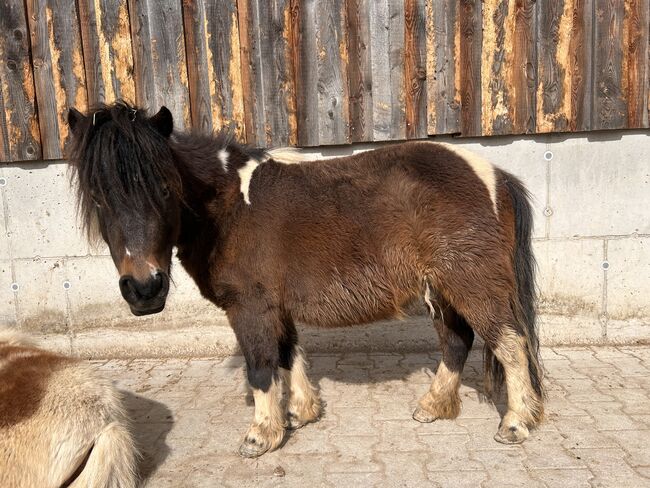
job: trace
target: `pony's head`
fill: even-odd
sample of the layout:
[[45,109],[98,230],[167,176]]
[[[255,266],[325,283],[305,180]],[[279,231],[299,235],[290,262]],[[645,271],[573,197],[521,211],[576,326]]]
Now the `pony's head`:
[[143,111],[135,108],[123,101],[110,105],[103,105],[91,110],[85,115],[72,108],[67,115],[73,138],[70,159],[78,194],[78,211],[90,239],[98,239],[100,235],[110,248],[111,255],[120,275],[119,287],[133,314],[142,315],[160,312],[164,308],[169,286],[169,277],[172,249],[177,239],[180,225],[181,181],[168,141],[173,129],[172,114],[163,106],[158,113],[150,117]]

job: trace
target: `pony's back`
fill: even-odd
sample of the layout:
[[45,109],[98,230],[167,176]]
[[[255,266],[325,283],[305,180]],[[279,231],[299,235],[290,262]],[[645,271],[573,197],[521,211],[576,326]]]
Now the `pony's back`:
[[25,336],[10,330],[0,330],[0,487],[59,487],[63,485],[90,487],[132,487],[136,485],[135,468],[135,450],[128,426],[124,409],[119,393],[108,381],[100,378],[83,363],[78,360],[43,350],[33,345]]

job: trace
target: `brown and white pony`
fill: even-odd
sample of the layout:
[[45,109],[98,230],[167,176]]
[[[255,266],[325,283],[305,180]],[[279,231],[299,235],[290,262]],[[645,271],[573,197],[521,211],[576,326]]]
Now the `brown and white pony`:
[[[164,107],[151,118],[143,111],[121,102],[97,108],[85,116],[73,109],[67,118],[75,138],[71,161],[76,181],[81,212],[88,229],[98,229],[108,246],[120,275],[120,292],[136,315],[159,312],[166,305],[172,248],[177,246],[180,262],[197,283],[203,296],[225,311],[246,359],[248,380],[254,392],[255,416],[239,450],[243,456],[257,456],[280,445],[287,427],[298,427],[318,419],[322,407],[317,393],[306,376],[304,357],[298,345],[295,321],[321,327],[347,326],[401,316],[407,304],[423,297],[436,320],[443,356],[430,390],[421,399],[412,417],[421,423],[458,416],[460,409],[459,386],[461,373],[476,331],[485,340],[486,376],[494,389],[505,378],[509,406],[495,437],[498,442],[521,443],[543,416],[542,376],[535,325],[534,261],[531,249],[532,214],[525,188],[516,178],[472,154],[447,144],[411,142],[326,161],[286,164],[272,153],[242,146],[227,136],[173,132],[172,114]],[[281,379],[285,378],[291,390],[286,413],[280,400]]]
[[100,378],[79,360],[59,355],[36,347],[15,331],[0,329],[0,486],[4,488],[130,488],[136,486],[135,464],[136,450],[127,426],[126,416],[120,395],[109,382]]

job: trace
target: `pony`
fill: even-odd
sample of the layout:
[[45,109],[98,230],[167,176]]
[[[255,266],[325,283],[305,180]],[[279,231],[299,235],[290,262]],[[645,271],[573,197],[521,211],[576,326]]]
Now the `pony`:
[[0,487],[44,488],[74,487],[81,488],[132,488],[138,485],[135,469],[137,456],[121,397],[115,388],[107,381],[99,377],[79,360],[46,351],[37,347],[16,330],[0,329]]
[[[318,392],[307,377],[304,352],[299,345],[295,322],[320,327],[350,326],[404,315],[405,308],[424,298],[438,332],[443,356],[429,390],[419,401],[412,418],[420,422],[455,418],[460,412],[459,386],[461,373],[476,332],[484,339],[486,388],[492,394],[505,382],[509,403],[494,439],[503,443],[521,443],[543,417],[542,371],[535,321],[535,264],[531,246],[532,212],[527,190],[517,178],[469,152],[451,145],[420,141],[387,146],[359,154],[322,161],[296,162],[296,154],[258,149],[241,144],[225,133],[174,132],[172,113],[163,106],[154,116],[123,101],[101,105],[84,114],[72,108],[67,116],[73,139],[70,161],[73,181],[77,188],[80,215],[91,238],[100,236],[108,245],[119,275],[119,289],[136,316],[162,311],[169,287],[172,251],[175,246],[180,263],[197,284],[201,294],[225,312],[246,361],[247,378],[254,395],[255,413],[238,452],[252,458],[281,445],[287,428],[298,428],[321,417],[322,405]],[[283,382],[289,388],[287,402],[280,400]]]

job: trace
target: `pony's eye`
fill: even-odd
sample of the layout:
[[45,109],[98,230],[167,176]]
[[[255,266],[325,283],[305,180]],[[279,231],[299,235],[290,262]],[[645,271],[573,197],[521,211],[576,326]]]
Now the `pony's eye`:
[[165,185],[164,185],[162,189],[162,195],[165,199],[169,198],[170,194],[169,188]]

